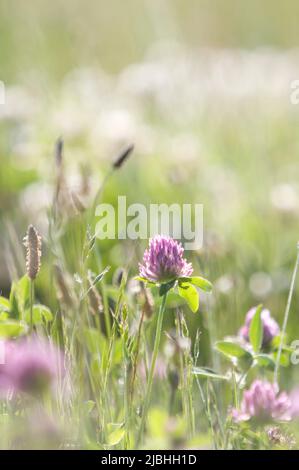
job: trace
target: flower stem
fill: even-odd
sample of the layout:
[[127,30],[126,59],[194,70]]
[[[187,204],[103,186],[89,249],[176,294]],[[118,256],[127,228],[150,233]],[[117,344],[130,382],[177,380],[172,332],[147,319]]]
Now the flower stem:
[[138,447],[142,439],[148,411],[149,406],[150,402],[152,385],[156,362],[158,354],[159,347],[161,336],[162,326],[167,296],[167,293],[165,293],[162,299],[162,303],[161,303],[158,315],[156,330],[156,334],[153,352],[152,357],[151,365],[149,373],[147,386],[144,404],[142,414],[141,423],[137,440],[137,447]]
[[33,311],[34,293],[34,281],[32,280],[30,280],[30,331],[31,334],[33,330]]
[[274,376],[274,383],[278,383],[278,376],[281,356],[284,338],[286,331],[290,308],[294,290],[295,284],[299,263],[299,241],[297,244],[297,255],[292,277],[289,293],[286,307],[281,334],[279,347],[277,356],[276,360]]
[[133,404],[134,392],[134,388],[137,370],[138,360],[139,356],[140,344],[142,330],[142,326],[144,319],[145,311],[143,308],[142,311],[139,323],[137,335],[136,347],[136,351],[133,364],[133,368],[131,381],[130,386],[130,397],[129,402],[131,406]]

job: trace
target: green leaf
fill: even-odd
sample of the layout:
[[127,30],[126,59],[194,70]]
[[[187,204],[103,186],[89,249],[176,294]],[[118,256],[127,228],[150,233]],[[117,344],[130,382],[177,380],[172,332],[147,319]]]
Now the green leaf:
[[[289,367],[290,363],[290,354],[288,351],[284,350],[283,349],[280,358],[280,366],[285,367]],[[275,360],[277,359],[278,351],[275,351],[273,354]]]
[[172,280],[172,281],[162,284],[161,285],[159,291],[159,295],[161,296],[165,295],[168,291],[174,287],[176,280]]
[[1,311],[0,309],[0,321],[6,321],[9,317],[9,313],[6,311]]
[[149,280],[146,278],[140,276],[136,276],[135,278],[134,276],[134,279],[145,283],[150,286],[155,286],[158,284],[154,282]]
[[106,273],[110,270],[110,266],[107,266],[100,274],[96,275],[91,271],[89,269],[88,274],[91,281],[91,285],[90,286],[84,293],[81,297],[81,299],[85,298],[92,289],[97,284],[103,279]]
[[231,359],[235,358],[239,361],[241,360],[244,365],[248,364],[250,365],[251,364],[253,360],[253,356],[246,350],[239,345],[235,343],[226,341],[218,341],[215,345],[216,350],[220,352],[225,356]]
[[20,311],[19,306],[18,298],[17,293],[17,283],[15,282],[13,282],[11,286],[10,296],[9,300],[11,308],[10,307],[11,316],[16,319],[21,318],[22,314]]
[[90,327],[91,328],[85,328],[84,331],[84,337],[86,346],[90,353],[95,354],[103,353],[102,352],[104,344],[105,346],[106,341],[105,337],[98,330],[94,328]]
[[110,266],[107,266],[102,272],[95,276],[95,278],[93,280],[93,285],[95,285],[101,281],[105,275],[109,272],[110,268]]
[[83,402],[83,406],[84,410],[88,415],[92,412],[95,407],[95,402],[91,400],[86,400],[88,401]]
[[[282,338],[281,334],[276,336],[275,336],[272,340],[270,345],[272,350],[278,350],[280,346],[280,343]],[[287,337],[288,336],[284,335],[283,340],[282,351],[285,351],[291,353],[295,350],[290,346],[286,344]]]
[[194,366],[192,370],[193,374],[194,374],[199,376],[216,380],[227,380],[229,379],[225,376],[217,373],[211,369],[207,368],[195,367]]
[[10,304],[9,300],[4,297],[0,296],[0,311],[3,312],[3,311],[5,312],[9,312],[10,310]]
[[[185,304],[185,300],[178,294],[178,292],[173,289],[168,292],[166,305],[170,308],[176,308],[181,307]],[[158,301],[157,306],[161,303],[159,302]]]
[[255,313],[252,319],[250,324],[249,335],[250,342],[252,346],[254,351],[257,353],[260,351],[263,339],[263,325],[261,317],[262,308],[263,308],[262,304],[260,304],[256,309]]
[[[53,317],[52,313],[49,308],[45,306],[40,304],[37,304],[33,306],[33,324],[35,325],[42,324],[44,320],[47,323],[53,321]],[[29,325],[30,321],[30,309],[27,309],[25,313],[25,320]]]
[[275,363],[274,359],[270,356],[266,354],[259,354],[255,356],[255,360],[259,367],[262,367],[273,371],[275,368]]
[[148,430],[149,436],[153,436],[157,439],[161,441],[165,436],[165,431],[168,421],[168,415],[166,410],[161,408],[152,407],[149,411],[148,418]]
[[206,292],[211,292],[212,288],[212,283],[206,279],[199,276],[194,276],[190,277],[181,277],[179,280],[190,283],[198,287],[202,290]]
[[28,329],[27,325],[24,323],[19,321],[11,320],[6,320],[8,321],[4,321],[0,322],[0,338],[6,338],[17,337],[26,333]]
[[123,438],[125,433],[125,430],[123,429],[118,429],[114,431],[108,436],[108,445],[110,446],[114,446],[118,444]]
[[94,380],[99,380],[100,376],[101,378],[102,363],[101,358],[99,354],[95,354],[91,357],[90,364],[90,368],[93,379]]
[[22,319],[25,312],[25,309],[29,307],[30,295],[29,297],[30,289],[30,281],[27,275],[25,275],[19,280],[12,283],[10,295],[11,315],[12,313],[13,318]]
[[194,314],[198,311],[199,305],[199,296],[198,292],[195,287],[191,284],[187,282],[179,282],[178,291],[179,295],[186,300],[187,304]]
[[50,309],[47,307],[43,305],[38,305],[40,304],[36,305],[35,304],[34,309],[40,310],[39,311],[43,318],[46,323],[49,322],[53,321],[53,315]]
[[112,446],[116,445],[123,439],[125,432],[123,425],[123,423],[108,423],[107,427],[108,433],[108,440],[107,445]]

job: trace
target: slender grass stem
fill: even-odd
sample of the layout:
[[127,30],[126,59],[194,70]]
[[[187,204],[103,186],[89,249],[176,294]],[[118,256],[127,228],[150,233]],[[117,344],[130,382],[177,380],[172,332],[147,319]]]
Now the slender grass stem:
[[181,395],[183,411],[185,418],[187,423],[189,423],[188,414],[188,402],[186,394],[185,374],[184,365],[183,354],[181,351],[179,354],[180,374],[180,383]]
[[[107,337],[110,337],[111,333],[111,325],[109,309],[108,299],[107,295],[105,278],[103,277],[101,281],[102,290],[101,291],[103,300],[104,312],[104,316],[105,326],[107,334]],[[95,250],[95,256],[97,263],[99,269],[101,270],[103,266],[102,263],[100,251],[98,247],[96,245]]]
[[131,381],[130,386],[130,404],[134,403],[133,402],[134,394],[134,388],[137,370],[138,360],[139,356],[140,344],[142,328],[145,312],[143,308],[141,315],[138,327],[137,339],[136,344],[136,351],[133,364],[133,369]]
[[[189,425],[189,432],[190,438],[193,437],[195,430],[195,423],[193,411],[192,386],[192,377],[191,372],[192,364],[191,366],[192,359],[189,352],[184,351],[180,351],[180,370],[181,380],[182,398],[183,408],[186,420]],[[177,333],[180,338],[184,338],[181,312],[177,311]],[[187,339],[189,336],[187,330]]]
[[297,273],[298,269],[299,261],[299,241],[297,244],[297,255],[295,264],[291,281],[289,293],[286,307],[284,317],[282,329],[281,334],[279,347],[276,360],[274,376],[274,383],[278,383],[278,379],[280,362],[283,344],[285,334],[289,315],[290,308],[294,290]]
[[[196,377],[196,381],[200,394],[204,409],[205,414],[209,424],[212,437],[214,445],[214,448],[217,449],[217,442],[214,430],[212,417],[211,415],[210,408],[208,402],[208,397],[207,400],[205,399],[204,392],[199,379],[197,375]],[[208,396],[208,380],[207,382],[207,398]]]
[[124,447],[125,451],[129,448],[130,444],[130,424],[131,420],[130,419],[129,396],[128,370],[128,361],[126,347],[127,349],[126,343],[124,340],[123,344],[123,348],[124,370],[124,420],[125,424]]
[[233,391],[234,405],[236,409],[239,409],[239,393],[237,381],[236,376],[236,371],[234,367],[233,367],[232,371],[233,385]]
[[32,280],[30,280],[30,331],[31,334],[33,330],[33,312],[34,294],[34,281]]
[[[95,196],[91,207],[89,211],[88,218],[88,225],[91,226],[95,215],[97,206],[99,203],[104,190],[107,183],[114,171],[112,167],[105,176],[100,187],[99,188]],[[83,252],[83,258],[86,262],[90,251],[94,245],[97,237],[96,231],[92,236],[90,240],[87,240],[87,237],[85,238],[84,247],[87,247],[87,254],[84,249]]]
[[195,433],[195,424],[194,409],[193,405],[192,386],[192,380],[191,365],[187,363],[187,359],[186,358],[187,377],[186,384],[187,388],[188,406],[188,411],[190,422],[190,432],[191,438],[194,437]]
[[137,440],[137,447],[138,447],[143,437],[144,430],[147,417],[148,410],[150,402],[151,394],[153,379],[158,352],[160,343],[162,327],[163,320],[166,302],[167,297],[167,293],[163,296],[158,315],[156,330],[156,334],[153,352],[150,370],[149,373],[147,386],[144,404],[143,408],[140,428],[139,433]]

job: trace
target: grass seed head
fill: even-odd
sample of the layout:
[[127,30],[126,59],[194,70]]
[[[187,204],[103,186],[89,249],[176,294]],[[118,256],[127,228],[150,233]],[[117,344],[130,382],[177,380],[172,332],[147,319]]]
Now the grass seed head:
[[60,168],[62,164],[63,154],[63,149],[64,143],[62,138],[60,137],[59,137],[56,142],[55,145],[55,158],[57,167]]
[[93,315],[99,314],[103,313],[104,309],[101,295],[100,294],[94,283],[94,280],[92,275],[89,271],[88,276],[88,280],[89,286],[88,295],[91,311]]
[[24,239],[24,244],[26,248],[26,269],[28,277],[32,280],[35,279],[40,269],[41,261],[41,237],[38,232],[33,225],[29,225],[26,235]]
[[134,148],[134,146],[135,145],[131,144],[123,150],[114,162],[113,164],[113,168],[118,169],[122,167],[122,166],[126,161],[128,159]]

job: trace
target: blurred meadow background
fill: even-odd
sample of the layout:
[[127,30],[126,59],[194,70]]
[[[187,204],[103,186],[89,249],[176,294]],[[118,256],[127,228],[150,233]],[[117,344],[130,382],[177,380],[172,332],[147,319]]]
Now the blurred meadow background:
[[[49,212],[54,196],[57,171],[53,146],[60,135],[64,141],[63,161],[65,183],[71,202],[59,237],[64,250],[63,268],[72,280],[80,270],[80,248],[82,244],[82,226],[77,214],[90,204],[115,159],[124,147],[133,143],[134,151],[124,166],[110,176],[103,190],[102,201],[116,204],[118,195],[126,195],[129,203],[204,203],[204,247],[198,252],[186,253],[193,262],[195,271],[214,282],[212,296],[201,295],[199,315],[184,309],[191,337],[201,332],[199,363],[205,366],[218,366],[219,358],[212,353],[211,342],[237,333],[250,307],[261,303],[271,310],[273,316],[281,325],[296,254],[299,206],[299,107],[290,104],[291,82],[299,77],[298,24],[299,5],[295,0],[252,2],[192,0],[142,0],[112,1],[55,0],[51,2],[2,0],[0,6],[0,78],[5,86],[5,104],[0,104],[0,293],[9,296],[11,282],[25,273],[25,261],[22,239],[29,223],[33,223],[44,238],[42,265],[36,284],[36,298],[56,313],[58,307],[52,269],[57,253],[47,248],[49,240]],[[112,266],[104,281],[114,286],[118,267],[125,267],[130,278],[137,274],[145,243],[138,241],[97,241],[96,245],[101,257],[101,267]],[[296,287],[288,325],[289,340],[299,338],[298,287]],[[285,388],[291,388],[299,379],[299,369],[294,366],[284,376]],[[167,323],[170,329],[174,322],[169,313]],[[94,272],[100,272],[95,261],[91,261]]]

